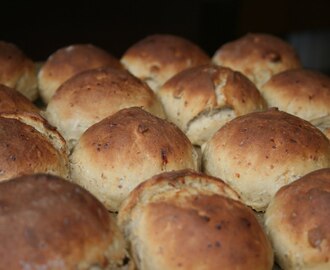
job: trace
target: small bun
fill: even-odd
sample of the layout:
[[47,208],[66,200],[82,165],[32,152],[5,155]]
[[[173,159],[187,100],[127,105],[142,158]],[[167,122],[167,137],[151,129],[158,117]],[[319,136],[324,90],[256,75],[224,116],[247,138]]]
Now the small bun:
[[116,269],[110,267],[122,265],[125,254],[125,242],[115,222],[101,203],[85,190],[74,184],[55,176],[43,174],[38,174],[13,179],[0,183],[0,196],[1,200],[0,209],[0,252],[2,256],[0,262],[0,268],[13,270],[24,269]]
[[162,34],[157,34],[146,37],[130,47],[124,54],[121,59],[122,64],[134,75],[147,83],[156,93],[160,87],[170,78],[174,75],[187,68],[210,63],[210,58],[202,49],[188,40],[178,36]]
[[36,69],[34,64],[32,60],[27,57],[16,45],[4,41],[0,41],[0,84],[10,87],[15,89],[21,93],[30,100],[34,101],[38,97],[37,82]]
[[194,144],[201,145],[211,138],[216,131],[228,121],[238,116],[251,112],[261,110],[265,108],[265,104],[257,88],[245,76],[238,72],[233,71],[228,68],[218,66],[210,64],[187,69],[174,76],[163,85],[158,94],[163,104],[168,119],[180,127]]
[[122,68],[120,62],[114,57],[106,51],[100,48],[90,44],[76,44],[61,48],[48,57],[47,61],[42,66],[38,74],[38,83],[42,99],[47,104],[56,91],[58,87],[68,79],[77,74],[83,71],[90,69],[106,66],[117,68]]
[[161,269],[180,269],[184,270],[205,269],[231,269],[271,269],[273,265],[273,255],[270,243],[254,215],[253,211],[240,202],[237,194],[221,180],[189,170],[168,172],[157,175],[142,183],[132,191],[122,205],[118,214],[118,223],[130,243],[132,254],[138,268],[146,270]]
[[239,193],[246,204],[258,211],[264,211],[278,189],[287,184],[312,171],[330,166],[330,142],[320,131],[308,122],[298,117],[273,109],[265,112],[255,112],[234,119],[218,130],[205,147],[203,154],[203,165],[206,173],[220,178],[227,182]]
[[265,216],[265,223],[271,240],[274,247],[277,261],[283,269],[314,269],[325,270],[330,269],[330,261],[329,257],[330,251],[330,228],[329,224],[330,216],[330,169],[327,168],[310,173],[290,184],[282,188],[278,191],[267,209]]
[[126,71],[108,67],[90,70],[79,73],[68,80],[59,88],[48,104],[46,111],[46,116],[50,123],[57,127],[69,144],[70,147],[75,145],[82,133],[92,125],[120,110],[128,107],[139,106],[153,114],[160,117],[164,117],[163,107],[151,89],[144,83],[130,74]]
[[0,181],[27,174],[40,173],[49,173],[61,176],[67,178],[69,174],[68,167],[68,151],[64,140],[60,134],[52,127],[39,115],[31,113],[1,113],[0,116],[0,174]]
[[285,41],[273,35],[257,33],[250,33],[234,41],[225,44],[217,50],[212,59],[212,61],[216,64],[228,67],[241,72],[249,78],[259,88],[274,75],[282,71],[302,67],[298,56],[295,50]]
[[191,143],[181,130],[174,125],[162,119],[158,118],[139,108],[134,107],[132,108],[124,109],[101,121],[87,129],[81,137],[73,151],[71,158],[72,176],[72,180],[89,190],[105,204],[107,208],[114,211],[118,210],[121,203],[133,188],[146,179],[160,172],[186,168],[197,169],[197,155]]

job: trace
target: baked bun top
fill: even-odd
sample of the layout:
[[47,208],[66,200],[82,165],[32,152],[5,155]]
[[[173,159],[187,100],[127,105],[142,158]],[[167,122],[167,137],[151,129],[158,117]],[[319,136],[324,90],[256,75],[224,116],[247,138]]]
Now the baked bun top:
[[330,143],[323,133],[308,122],[302,119],[284,112],[273,109],[265,112],[255,112],[234,119],[218,130],[205,147],[203,154],[203,164],[206,172],[222,179],[227,182],[240,193],[244,202],[259,211],[264,211],[272,197],[279,188],[314,170],[330,166]]
[[50,173],[67,178],[69,173],[68,170],[68,154],[66,144],[62,136],[39,115],[31,113],[20,112],[18,113],[0,113],[0,120],[0,181],[27,174],[40,173]]
[[270,269],[273,264],[273,256],[271,247],[262,229],[251,210],[240,202],[236,193],[228,186],[219,179],[188,170],[159,174],[144,182],[132,191],[121,207],[118,216],[118,224],[125,233],[127,238],[130,243],[137,266],[141,269],[219,269],[219,265],[225,269]]
[[278,256],[278,260],[283,269],[329,269],[330,265],[329,257],[330,251],[330,228],[329,224],[330,216],[330,211],[329,207],[330,201],[330,168],[318,170],[308,174],[290,184],[283,187],[278,191],[267,209],[265,217],[265,222],[275,249]]
[[250,33],[236,40],[227,43],[220,47],[215,53],[212,59],[215,64],[226,66],[241,72],[249,78],[259,88],[275,74],[290,69],[299,68],[301,65],[298,55],[292,46],[284,40],[272,35],[259,33]]
[[188,168],[197,169],[197,155],[191,143],[181,130],[174,125],[162,119],[156,117],[138,107],[131,107],[133,108],[123,109],[95,124],[85,131],[79,140],[73,151],[71,158],[72,168],[72,179],[89,190],[95,195],[111,210],[118,210],[120,204],[130,191],[141,182],[155,174],[165,171]]
[[34,100],[38,97],[36,71],[35,66],[32,60],[25,55],[17,46],[11,43],[4,41],[0,41],[0,84],[2,84],[15,89],[20,92],[30,100]]
[[0,269],[90,269],[98,266],[102,268],[112,264],[120,263],[125,255],[125,246],[123,238],[104,206],[92,196],[89,192],[74,184],[55,176],[43,174],[38,174],[11,179],[0,183],[0,189],[1,204],[0,211],[0,252],[1,256]]
[[49,103],[46,110],[46,117],[52,124],[58,128],[61,133],[70,145],[74,145],[84,131],[92,125],[122,109],[135,106],[139,106],[153,114],[160,117],[164,117],[163,107],[152,90],[143,82],[126,71],[107,67],[85,71],[80,73],[63,83],[52,98]]
[[122,64],[134,75],[146,82],[154,91],[158,91],[162,84],[166,82],[171,77],[177,73],[187,68],[210,63],[210,58],[203,50],[189,40],[178,36],[163,34],[156,34],[147,37],[132,45],[124,54],[121,59]]
[[315,71],[303,69],[295,69],[293,70],[288,70],[275,75],[266,83],[260,89],[261,93],[270,107],[278,107],[279,109],[309,121],[323,117],[330,117],[330,77]]
[[194,144],[202,144],[208,140],[221,126],[233,118],[251,112],[261,110],[265,108],[265,103],[258,90],[250,80],[240,73],[227,68],[210,64],[187,69],[175,75],[164,84],[158,93],[158,95],[164,106],[165,112],[169,120],[173,122],[183,130]]
[[74,44],[60,49],[51,54],[41,68],[38,74],[38,83],[42,99],[47,104],[56,91],[58,87],[68,79],[77,74],[83,71],[90,69],[106,66],[117,68],[122,68],[120,62],[108,52],[92,44]]

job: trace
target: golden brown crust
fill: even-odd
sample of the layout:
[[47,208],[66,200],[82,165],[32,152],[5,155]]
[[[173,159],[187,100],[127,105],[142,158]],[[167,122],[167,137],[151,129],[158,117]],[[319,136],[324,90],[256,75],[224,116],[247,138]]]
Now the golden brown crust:
[[296,69],[285,71],[273,76],[267,83],[262,86],[260,90],[265,99],[270,107],[278,107],[279,109],[302,118],[309,121],[321,117],[330,116],[330,78],[327,76],[312,70]]
[[37,89],[37,81],[34,63],[15,45],[11,43],[3,41],[0,41],[0,83],[9,87],[14,88],[25,96],[31,100],[35,100],[38,96]]
[[[1,242],[0,249],[0,268],[7,269],[89,269],[92,265],[104,267],[111,263],[110,259],[119,253],[123,256],[117,260],[123,259],[124,254],[124,250],[123,239],[115,234],[116,224],[110,217],[104,206],[85,190],[76,185],[55,176],[40,174],[16,178],[9,181],[2,182],[0,186],[0,238]],[[113,244],[119,244],[113,254],[108,254]]]
[[38,82],[41,96],[46,104],[48,103],[60,85],[73,76],[83,71],[90,69],[106,66],[121,69],[122,67],[118,60],[106,51],[96,46],[89,44],[75,44],[60,49],[53,53],[42,66],[38,75]]
[[240,194],[245,202],[257,210],[264,210],[271,198],[280,187],[289,183],[307,173],[314,170],[330,166],[330,143],[323,133],[308,122],[287,113],[275,110],[270,110],[266,112],[258,112],[239,117],[233,120],[220,129],[207,144],[204,150],[203,160],[205,171],[210,174],[221,178],[232,185]]
[[266,225],[275,248],[279,263],[285,269],[329,269],[330,265],[330,229],[329,225],[330,215],[329,207],[330,201],[330,169],[328,168],[310,173],[290,184],[280,189],[275,196],[268,208],[266,214]]
[[147,37],[132,45],[124,54],[120,60],[123,64],[130,72],[148,83],[151,88],[155,91],[172,76],[187,68],[210,63],[210,58],[202,49],[188,40],[178,36],[162,34],[155,34]]
[[120,110],[128,107],[139,106],[153,114],[160,117],[164,117],[163,107],[153,92],[147,85],[124,70],[120,70],[108,67],[110,68],[101,68],[85,71],[73,77],[67,81],[60,87],[47,106],[46,115],[47,119],[55,126],[56,126],[69,143],[74,144],[85,130],[92,125]]
[[220,180],[206,175],[187,170],[178,172],[164,173],[156,176],[146,181],[133,191],[121,207],[118,217],[118,224],[125,232],[130,242],[137,266],[143,269],[219,269],[219,265],[225,269],[271,269],[273,262],[271,247],[252,211],[237,200],[238,198],[234,191]]
[[121,202],[136,185],[155,174],[164,171],[187,168],[197,169],[197,156],[188,138],[174,125],[162,119],[158,118],[139,108],[134,107],[132,108],[124,109],[90,127],[81,137],[73,152],[71,157],[72,167],[72,176],[73,180],[89,189],[95,195],[110,209],[117,210]]
[[212,59],[214,63],[232,68],[232,69],[240,71],[259,87],[269,79],[273,75],[282,71],[295,68],[299,68],[301,64],[298,56],[294,49],[285,41],[273,35],[257,33],[250,33],[234,41],[225,44],[217,50]]

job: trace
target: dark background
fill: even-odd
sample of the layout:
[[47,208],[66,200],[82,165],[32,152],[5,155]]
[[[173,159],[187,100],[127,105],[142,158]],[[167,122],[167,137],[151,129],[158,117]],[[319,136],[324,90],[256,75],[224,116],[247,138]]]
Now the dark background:
[[76,43],[92,43],[107,50],[119,59],[129,46],[148,35],[156,33],[169,33],[182,36],[196,43],[212,56],[216,49],[226,42],[237,38],[248,32],[265,32],[273,34],[288,40],[298,51],[306,67],[315,68],[328,73],[330,69],[330,0],[297,0],[291,1],[279,0],[275,1],[257,0],[229,0],[153,1],[149,0],[141,1],[126,0],[118,1],[48,1],[40,2],[12,0],[4,2],[1,6],[0,24],[1,30],[1,39],[15,43],[30,57],[36,61],[44,60],[57,49]]

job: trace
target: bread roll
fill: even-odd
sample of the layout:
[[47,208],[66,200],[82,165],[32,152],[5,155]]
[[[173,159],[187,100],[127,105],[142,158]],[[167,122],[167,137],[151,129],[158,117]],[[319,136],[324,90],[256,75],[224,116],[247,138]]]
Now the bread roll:
[[220,47],[215,53],[212,59],[212,61],[216,64],[228,67],[241,72],[249,78],[259,88],[274,75],[282,71],[301,67],[300,59],[292,46],[285,41],[273,35],[258,33],[250,33],[238,39],[227,43]]
[[330,117],[330,78],[327,76],[315,71],[303,69],[296,69],[282,72],[273,76],[271,79],[260,88],[261,93],[270,107],[278,107],[279,109],[304,119],[310,121],[323,117]]
[[73,181],[83,186],[94,194],[109,210],[117,211],[123,199],[140,183],[146,179],[160,172],[188,168],[197,169],[197,155],[191,143],[181,130],[174,125],[162,119],[158,118],[139,108],[134,107],[132,108],[124,109],[91,126],[81,137],[73,151],[71,158],[72,178]]
[[218,130],[205,147],[203,154],[203,165],[206,173],[220,178],[227,182],[239,193],[246,204],[258,211],[264,211],[278,189],[287,184],[312,171],[330,166],[330,142],[318,129],[305,120],[278,110],[273,109],[265,112],[255,112],[234,119]]
[[254,215],[252,210],[239,201],[239,197],[232,189],[219,179],[187,170],[182,171],[168,172],[157,175],[144,182],[134,189],[123,203],[118,215],[118,224],[125,234],[131,246],[132,254],[138,268],[142,270],[170,270],[180,269],[184,270],[203,269],[261,269],[271,269],[273,265],[273,255],[270,243]]
[[11,43],[4,41],[0,41],[0,84],[13,88],[20,92],[30,100],[34,100],[38,97],[37,82],[37,76],[35,66],[32,60],[25,55],[17,46]]
[[329,224],[330,216],[330,169],[328,168],[310,173],[290,184],[280,189],[270,203],[265,215],[265,224],[275,250],[276,258],[283,269],[312,269],[325,270],[330,269],[330,228]]
[[56,130],[47,123],[47,121],[37,114],[20,112],[21,113],[0,113],[0,181],[23,175],[37,173],[49,173],[61,176],[67,178],[69,174],[68,155],[67,147],[63,138]]
[[14,89],[1,84],[0,85],[0,112],[14,112],[23,111],[30,112],[39,113],[39,109],[26,97],[22,94]]
[[46,110],[46,118],[57,128],[67,141],[70,147],[74,146],[83,132],[92,125],[120,110],[128,107],[139,106],[153,114],[160,117],[164,117],[163,107],[151,89],[144,83],[130,74],[126,71],[110,68],[100,68],[86,71],[85,71],[73,77],[64,83],[58,90],[49,103]]
[[98,47],[91,44],[74,44],[60,49],[51,54],[41,68],[38,74],[38,84],[40,91],[41,99],[47,104],[56,91],[58,87],[68,79],[81,72],[86,70],[106,66],[110,66],[116,68],[121,68],[120,62],[108,52]]
[[230,120],[238,116],[254,111],[265,109],[265,104],[258,90],[245,76],[238,72],[235,72],[227,68],[209,64],[184,70],[171,78],[162,86],[158,94],[164,106],[165,112],[169,120],[181,128],[186,134],[193,144],[201,145],[207,141],[220,127]]
[[189,40],[175,35],[159,34],[155,34],[147,37],[132,45],[124,54],[121,59],[122,64],[134,75],[147,83],[156,93],[160,87],[170,78],[174,75],[187,68],[210,63],[210,58],[203,50]]
[[74,184],[55,176],[43,174],[24,176],[0,183],[0,196],[1,200],[0,209],[0,253],[1,257],[0,264],[0,269],[87,269],[118,269],[114,267],[121,265],[125,256],[125,243],[123,237],[118,228],[102,204],[93,197],[89,192]]

